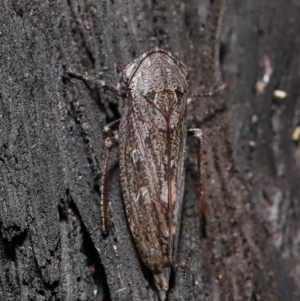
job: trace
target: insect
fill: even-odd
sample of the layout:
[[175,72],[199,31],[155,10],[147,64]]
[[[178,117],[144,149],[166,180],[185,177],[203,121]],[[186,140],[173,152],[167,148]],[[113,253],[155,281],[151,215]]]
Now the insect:
[[[188,86],[187,81],[187,68],[169,52],[163,49],[156,47],[145,52],[129,63],[124,69],[124,83],[127,89],[124,93],[100,80],[78,74],[70,71],[69,74],[85,80],[90,80],[124,98],[126,103],[121,119],[105,126],[104,131],[105,136],[103,154],[100,189],[101,193],[100,208],[101,230],[103,234],[107,233],[107,203],[105,189],[107,178],[107,166],[109,155],[109,151],[113,145],[119,144],[120,177],[123,195],[129,226],[140,256],[143,261],[153,273],[156,286],[161,300],[165,300],[168,288],[171,270],[175,268],[185,176],[185,153],[187,132],[197,138],[199,142],[198,157],[198,168],[200,184],[200,204],[202,215],[204,221],[204,197],[201,178],[202,134],[200,129],[193,129],[187,130],[186,123]],[[112,136],[117,129],[119,133],[118,138]]]

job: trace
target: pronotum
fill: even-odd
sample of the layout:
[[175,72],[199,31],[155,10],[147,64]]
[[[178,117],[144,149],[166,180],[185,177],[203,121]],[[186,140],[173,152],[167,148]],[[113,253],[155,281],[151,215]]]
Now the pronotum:
[[[165,300],[169,284],[170,273],[175,267],[185,176],[185,157],[186,135],[190,134],[197,138],[199,142],[198,154],[199,190],[199,201],[202,219],[204,222],[204,197],[201,176],[202,134],[200,129],[186,129],[187,96],[188,87],[187,80],[187,70],[184,64],[176,59],[171,53],[163,49],[155,47],[143,53],[127,65],[124,69],[124,83],[126,87],[125,93],[103,81],[71,71],[67,72],[74,76],[85,80],[94,82],[120,96],[126,99],[122,118],[104,127],[104,143],[100,189],[101,196],[100,203],[101,232],[107,234],[107,216],[106,212],[107,204],[105,189],[107,177],[107,165],[110,148],[114,145],[119,144],[120,175],[124,201],[129,225],[140,256],[143,261],[152,272],[161,300]],[[118,135],[113,135],[118,130]]]

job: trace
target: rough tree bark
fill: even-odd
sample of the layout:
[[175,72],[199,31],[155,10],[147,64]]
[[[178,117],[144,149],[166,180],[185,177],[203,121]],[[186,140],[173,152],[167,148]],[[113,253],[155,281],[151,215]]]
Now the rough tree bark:
[[[168,300],[270,300],[295,301],[300,299],[300,228],[299,181],[300,153],[299,142],[291,140],[292,132],[300,122],[299,76],[300,56],[300,1],[247,1],[227,0],[221,37],[219,33],[225,0],[208,1],[200,0],[129,1],[65,0],[58,1],[2,0],[0,8],[0,189],[0,300],[159,300],[151,276],[139,259],[126,222],[119,182],[117,149],[111,157],[108,189],[110,233],[105,239],[100,233],[98,202],[99,198],[97,176],[101,159],[102,131],[105,124],[120,117],[122,102],[108,92],[67,76],[65,70],[72,67],[114,83],[118,80],[120,70],[136,55],[153,46],[160,46],[168,49],[188,66],[191,93],[211,91],[221,84],[221,77],[229,89],[211,98],[196,98],[189,104],[189,127],[202,127],[205,139],[205,159],[207,207],[207,238],[201,240],[197,207],[196,147],[191,140],[188,144],[187,175],[179,246],[178,267],[172,277]],[[269,64],[273,70],[263,90],[260,85]],[[287,91],[287,98],[275,98],[275,89]]]

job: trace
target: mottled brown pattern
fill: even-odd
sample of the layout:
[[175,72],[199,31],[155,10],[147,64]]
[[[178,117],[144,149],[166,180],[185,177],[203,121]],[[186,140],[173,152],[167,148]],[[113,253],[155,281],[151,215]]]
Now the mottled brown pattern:
[[128,220],[132,233],[142,260],[152,270],[158,288],[163,292],[167,290],[171,268],[175,265],[184,182],[184,165],[186,134],[186,109],[187,105],[186,96],[187,88],[186,75],[186,68],[169,53],[161,49],[155,48],[143,54],[126,66],[124,72],[128,87],[125,107],[121,121],[119,132],[121,181]]

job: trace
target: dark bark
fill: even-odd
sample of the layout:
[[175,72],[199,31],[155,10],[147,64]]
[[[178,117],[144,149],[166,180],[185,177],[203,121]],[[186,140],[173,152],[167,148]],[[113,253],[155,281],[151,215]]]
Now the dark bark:
[[[120,70],[134,57],[152,46],[160,46],[168,49],[188,66],[191,94],[211,91],[221,84],[221,78],[230,87],[219,95],[208,98],[194,98],[188,108],[188,126],[202,128],[205,140],[205,190],[207,198],[207,238],[201,240],[197,199],[196,145],[192,140],[188,143],[187,174],[177,268],[172,275],[168,300],[268,300],[296,301],[300,299],[299,194],[300,160],[299,141],[292,141],[292,133],[300,121],[299,77],[300,55],[300,7],[297,1],[228,1],[221,33],[221,49],[219,49],[219,33],[224,5],[223,0],[207,1],[102,1],[90,0],[48,1],[2,0],[0,8],[0,172],[0,284],[0,300],[158,300],[151,275],[138,256],[127,225],[119,182],[118,151],[114,150],[111,158],[108,188],[110,233],[106,238],[100,235],[98,179],[104,125],[120,117],[122,102],[109,92],[65,75],[68,68],[97,75],[111,83],[118,83]],[[257,88],[265,73],[268,59],[273,69],[264,91]],[[282,99],[274,96],[274,90],[285,90],[288,96]]]

